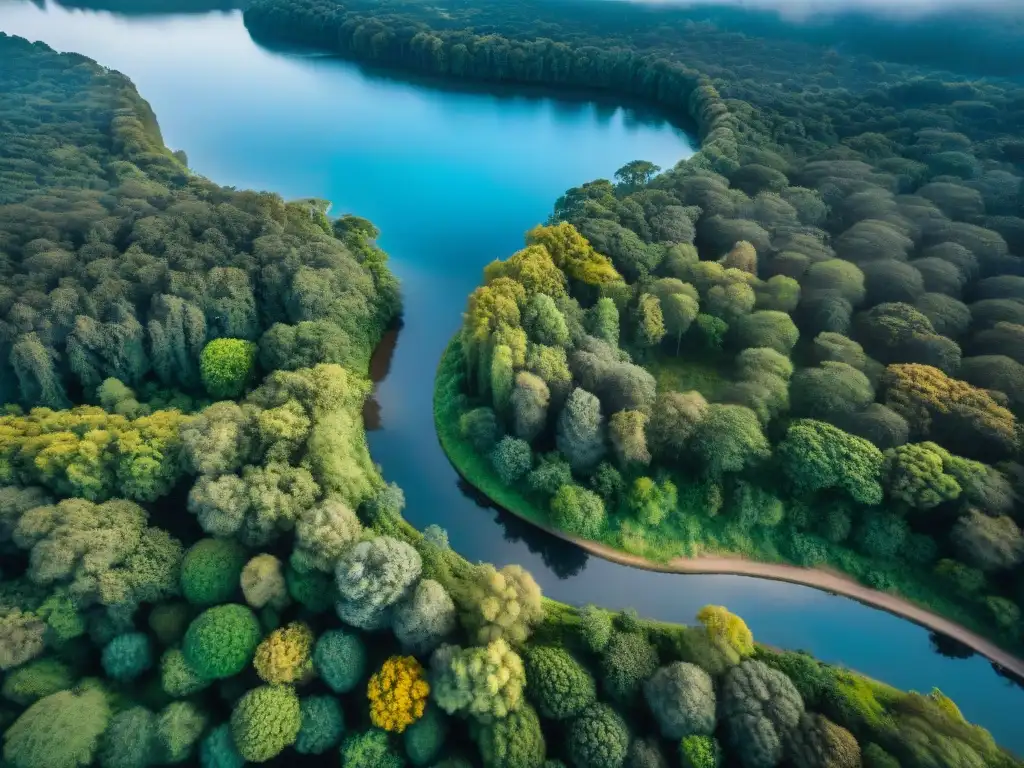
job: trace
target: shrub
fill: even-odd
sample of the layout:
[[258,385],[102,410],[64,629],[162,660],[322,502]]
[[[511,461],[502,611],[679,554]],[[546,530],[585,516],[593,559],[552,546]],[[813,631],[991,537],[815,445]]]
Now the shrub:
[[205,606],[226,602],[232,599],[239,587],[239,580],[246,558],[244,548],[232,539],[220,539],[206,538],[197,542],[188,549],[182,560],[180,582],[183,595],[191,604]]
[[425,766],[433,764],[443,748],[448,735],[449,725],[446,716],[440,711],[436,705],[428,705],[422,717],[408,727],[403,734],[403,741],[408,758],[414,766]]
[[249,608],[236,604],[228,604],[207,609],[192,621],[185,635],[182,649],[186,663],[199,677],[209,680],[231,677],[239,673],[249,664],[261,639],[261,630],[257,618]]
[[299,699],[291,687],[279,685],[263,685],[244,694],[236,704],[231,716],[231,730],[238,752],[249,762],[264,762],[271,759],[295,742],[301,727],[301,712]]
[[300,699],[300,710],[301,726],[296,739],[295,748],[298,753],[319,755],[335,747],[340,743],[344,730],[344,717],[338,700],[332,696],[320,695]]
[[301,570],[317,570],[332,573],[339,558],[360,540],[362,526],[355,512],[341,498],[329,497],[322,502],[301,512],[295,526],[295,544],[290,563]]
[[324,632],[317,641],[313,656],[314,665],[320,677],[331,690],[338,694],[351,692],[364,677],[367,663],[365,645],[358,636],[339,629]]
[[101,735],[108,726],[110,714],[104,691],[96,685],[75,691],[67,690],[54,693],[39,700],[26,709],[5,731],[3,757],[14,768],[74,768],[90,765],[93,761]]
[[504,485],[511,486],[530,471],[533,461],[532,451],[529,444],[524,440],[505,435],[497,444],[491,454],[491,462]]
[[424,670],[417,660],[410,656],[403,657],[393,656],[386,660],[381,669],[370,677],[367,693],[370,704],[370,717],[374,726],[390,732],[402,733],[411,724],[422,717],[430,688],[424,677]]
[[249,605],[257,610],[267,606],[279,610],[285,607],[288,601],[288,592],[281,561],[273,555],[264,553],[251,558],[244,566],[240,575],[240,582],[244,598]]
[[340,618],[353,626],[366,630],[381,629],[390,623],[392,606],[402,599],[423,570],[420,554],[409,544],[389,536],[380,536],[371,540],[361,542],[346,552],[338,562],[335,576],[339,597],[337,607]]
[[432,579],[421,579],[411,595],[395,605],[392,628],[404,651],[425,655],[431,651],[454,631],[456,624],[456,611],[454,603],[445,588],[438,582]]
[[191,702],[173,702],[163,709],[156,718],[155,751],[158,763],[169,764],[183,762],[189,758],[206,725],[206,717]]
[[200,765],[204,768],[243,768],[246,760],[239,754],[232,735],[230,723],[223,723],[210,731],[200,744]]
[[533,708],[528,705],[524,705],[506,717],[481,726],[476,736],[485,768],[541,768],[545,756],[546,746],[539,719]]
[[152,667],[153,659],[148,637],[144,633],[135,632],[116,636],[104,648],[102,654],[102,666],[107,676],[119,682],[128,682],[136,679]]
[[345,768],[403,768],[404,762],[401,756],[393,751],[387,732],[377,729],[372,729],[365,732],[354,734],[346,737],[341,747],[341,765]]
[[483,723],[504,717],[521,706],[523,689],[526,681],[522,660],[509,646],[504,639],[498,639],[483,647],[462,648],[450,645],[442,645],[432,654],[430,672],[431,686],[435,702],[449,714],[464,713]]
[[657,670],[658,660],[655,650],[642,635],[630,632],[620,632],[612,636],[601,659],[604,688],[613,699],[625,704],[631,702],[638,694],[644,681]]
[[279,683],[283,684],[303,682],[313,674],[312,656],[314,637],[309,627],[302,623],[294,622],[284,627],[274,630],[257,647],[254,658],[254,666],[261,679],[268,683]]
[[207,687],[211,682],[207,679],[202,677],[187,663],[183,652],[179,649],[175,648],[167,650],[161,659],[160,671],[161,675],[161,685],[165,693],[172,697],[179,698],[190,696]]
[[39,658],[10,671],[5,675],[0,693],[6,699],[22,707],[28,706],[39,699],[62,690],[71,689],[75,680],[72,672],[66,664],[54,658]]
[[222,338],[211,341],[204,347],[200,357],[200,371],[203,384],[207,392],[215,399],[222,400],[236,398],[243,393],[253,375],[258,349],[256,344],[240,339]]
[[550,501],[551,521],[555,527],[570,534],[592,539],[597,539],[606,527],[606,518],[604,504],[600,496],[592,491],[577,485],[563,485]]
[[596,687],[594,679],[584,667],[564,649],[547,646],[535,646],[528,649],[525,659],[526,672],[529,683],[527,691],[542,716],[550,719],[561,720],[572,718],[596,700]]
[[588,605],[579,611],[580,633],[584,643],[592,652],[601,653],[606,648],[612,635],[613,628],[611,615],[605,610],[593,605]]
[[895,557],[902,549],[909,533],[909,529],[905,520],[893,514],[884,512],[867,513],[864,518],[855,535],[856,542],[861,551],[873,558],[886,559]]
[[710,736],[689,736],[682,739],[680,746],[681,768],[718,768],[722,755],[720,746],[716,739]]
[[144,707],[136,706],[117,713],[113,716],[107,729],[101,738],[98,758],[101,768],[146,768],[151,764],[155,747],[156,729],[156,719],[153,713]]
[[629,744],[629,732],[623,719],[610,707],[604,704],[597,703],[584,710],[571,724],[567,738],[569,753],[575,768],[620,768],[625,760]]
[[714,731],[716,720],[716,699],[713,681],[708,673],[696,665],[683,662],[677,662],[657,670],[644,684],[643,689],[646,700],[664,737],[675,740],[692,735],[710,735]]

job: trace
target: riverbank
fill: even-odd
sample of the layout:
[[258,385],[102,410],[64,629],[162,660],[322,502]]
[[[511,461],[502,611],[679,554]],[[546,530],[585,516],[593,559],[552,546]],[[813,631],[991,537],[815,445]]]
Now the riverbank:
[[458,432],[458,414],[451,406],[458,398],[445,396],[444,387],[452,380],[443,374],[459,363],[452,341],[439,364],[434,393],[435,425],[441,447],[457,472],[468,483],[494,503],[515,516],[562,540],[573,544],[588,553],[615,563],[641,569],[666,573],[741,575],[799,584],[850,598],[867,605],[875,607],[957,640],[1017,677],[1024,677],[1024,659],[1001,647],[994,641],[958,623],[905,598],[870,588],[843,574],[832,570],[763,562],[739,556],[719,554],[672,558],[662,562],[624,552],[606,544],[568,534],[548,525],[541,511],[519,490],[506,487],[497,480],[487,458],[465,443]]

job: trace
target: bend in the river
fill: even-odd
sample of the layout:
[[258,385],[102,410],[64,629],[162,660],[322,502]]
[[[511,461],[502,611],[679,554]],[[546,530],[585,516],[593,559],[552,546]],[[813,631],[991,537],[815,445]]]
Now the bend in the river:
[[408,519],[420,529],[434,522],[447,528],[453,547],[472,560],[522,564],[533,572],[548,596],[571,603],[597,603],[613,609],[634,606],[643,616],[687,623],[704,603],[724,604],[745,618],[758,639],[776,646],[807,650],[826,661],[843,664],[902,688],[927,690],[936,685],[958,702],[967,718],[988,728],[1001,744],[1024,753],[1019,717],[1024,694],[980,657],[954,658],[962,648],[942,638],[935,640],[949,656],[935,654],[927,630],[851,599],[795,584],[733,575],[679,575],[638,570],[597,558],[492,507],[461,482],[437,443],[430,404],[436,363],[459,322],[466,295],[477,285],[484,265],[521,247],[523,232],[547,216],[556,197],[569,187],[613,172],[625,162],[642,157],[667,167],[691,151],[687,137],[654,114],[545,93],[447,88],[372,74],[335,59],[278,55],[257,47],[248,36],[238,13],[132,18],[0,0],[0,30],[82,53],[129,75],[154,107],[169,146],[187,150],[192,168],[221,183],[276,191],[289,198],[314,196],[334,201],[334,212],[351,211],[375,221],[405,290],[405,327],[387,339],[374,362],[378,429],[370,433],[371,450],[387,476],[405,489]]

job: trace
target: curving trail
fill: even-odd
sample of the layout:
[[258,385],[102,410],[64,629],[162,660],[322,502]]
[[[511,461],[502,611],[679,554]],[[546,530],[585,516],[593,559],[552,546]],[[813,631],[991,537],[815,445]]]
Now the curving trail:
[[[958,624],[905,599],[867,587],[847,576],[829,569],[816,569],[773,563],[765,563],[734,556],[706,555],[693,558],[680,557],[663,563],[622,552],[606,545],[571,535],[535,521],[510,509],[505,509],[511,514],[559,539],[572,543],[592,555],[623,565],[640,569],[668,573],[741,575],[800,584],[851,598],[864,604],[876,607],[957,640],[1001,667],[1024,678],[1024,660],[1002,649],[993,642]],[[466,482],[476,487],[453,462],[453,467]]]

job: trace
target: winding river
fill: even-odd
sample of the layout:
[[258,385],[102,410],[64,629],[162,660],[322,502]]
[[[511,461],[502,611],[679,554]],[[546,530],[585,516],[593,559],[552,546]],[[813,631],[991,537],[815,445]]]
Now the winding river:
[[685,623],[706,603],[725,604],[745,618],[759,640],[781,647],[807,650],[826,661],[843,664],[902,688],[927,691],[936,685],[957,701],[968,718],[990,729],[1001,744],[1024,753],[1024,731],[1020,727],[1024,693],[979,656],[963,658],[916,625],[860,603],[803,586],[741,576],[661,574],[632,569],[592,557],[490,507],[462,485],[438,445],[432,423],[431,394],[435,365],[485,264],[520,247],[524,230],[546,218],[556,197],[569,187],[611,173],[624,162],[642,157],[667,167],[692,152],[691,139],[656,114],[566,94],[457,88],[369,71],[328,57],[270,52],[252,43],[237,11],[132,17],[39,4],[0,0],[0,30],[87,55],[130,76],[157,112],[168,145],[187,152],[191,167],[221,183],[333,200],[335,212],[353,212],[375,221],[405,290],[405,326],[382,343],[372,366],[378,388],[367,418],[373,457],[406,492],[408,519],[420,528],[435,522],[447,528],[452,546],[471,560],[522,563],[533,572],[549,596],[572,603],[597,603],[612,608],[635,607],[642,615]]

